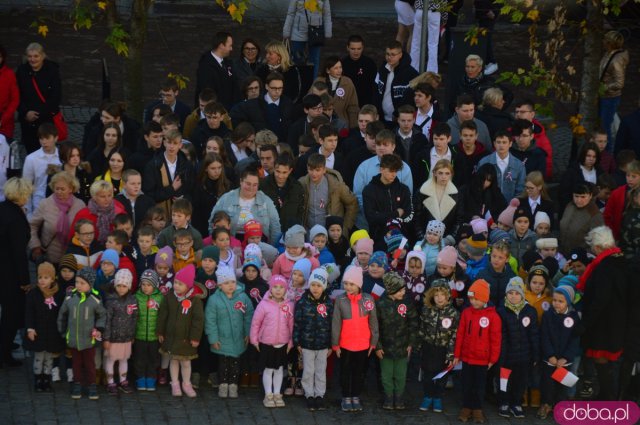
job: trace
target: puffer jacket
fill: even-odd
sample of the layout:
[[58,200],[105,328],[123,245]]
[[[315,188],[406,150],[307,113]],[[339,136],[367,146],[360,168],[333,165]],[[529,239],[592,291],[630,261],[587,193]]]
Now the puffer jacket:
[[531,290],[525,289],[525,298],[528,304],[536,310],[537,316],[537,322],[538,326],[540,326],[544,312],[545,312],[551,308],[552,297],[543,291],[540,295],[537,295],[530,291]]
[[563,358],[570,362],[580,353],[580,335],[585,331],[577,312],[572,309],[565,314],[558,314],[552,307],[543,314],[540,330],[541,352],[542,360],[546,360],[554,356],[559,359]]
[[136,297],[130,293],[121,297],[114,293],[109,299],[106,309],[107,313],[107,317],[105,329],[103,336],[104,341],[120,343],[132,341],[135,337],[136,333],[136,325],[138,314],[138,307]]
[[333,311],[333,303],[325,291],[319,299],[315,299],[308,289],[295,306],[293,337],[293,344],[309,350],[319,350],[331,348],[331,326]]
[[251,301],[244,291],[244,285],[238,283],[236,289],[230,298],[219,289],[208,299],[205,311],[205,331],[210,344],[220,342],[220,349],[211,348],[212,353],[237,358],[246,350],[245,338],[249,336],[254,309]]
[[537,312],[532,306],[525,304],[524,308],[517,314],[504,306],[499,307],[497,311],[502,321],[502,345],[501,350],[500,363],[509,365],[536,362],[539,360],[539,331],[537,321]]
[[476,309],[472,307],[467,307],[462,313],[456,337],[455,353],[455,357],[471,365],[483,365],[494,364],[498,362],[500,355],[502,341],[502,326],[500,317],[497,313],[495,307],[488,307],[481,309]]
[[324,25],[324,35],[327,39],[332,37],[332,25],[330,4],[329,0],[317,0],[317,11],[310,11],[305,9],[305,0],[290,0],[287,14],[283,30],[283,38],[289,38],[293,41],[299,41],[306,42],[308,39],[308,29],[309,25],[315,26]]
[[385,358],[398,359],[407,358],[407,347],[416,347],[418,340],[417,336],[418,322],[418,314],[414,303],[403,300],[393,300],[390,296],[385,295],[376,302],[376,310],[378,318],[380,336],[375,350],[383,350]]
[[95,345],[96,341],[93,333],[94,329],[103,332],[106,324],[106,311],[97,292],[93,289],[88,293],[81,293],[76,290],[66,297],[58,315],[57,323],[59,332],[65,336],[68,347],[73,348],[80,351],[91,348]]
[[516,275],[509,264],[505,265],[504,271],[500,273],[494,270],[489,261],[486,268],[480,271],[477,275],[476,279],[485,279],[490,285],[490,301],[495,306],[504,305],[504,297],[506,293],[506,288],[510,279]]
[[443,308],[425,306],[420,316],[420,324],[418,332],[418,339],[424,343],[437,347],[442,347],[447,349],[446,362],[453,361],[456,341],[456,335],[460,318],[460,314],[450,302]]
[[[170,291],[160,306],[156,328],[157,334],[163,336],[164,340],[161,346],[161,352],[167,354],[180,356],[192,359],[197,357],[197,348],[191,345],[191,341],[200,341],[202,336],[204,325],[204,315],[202,303],[202,299],[205,295],[203,290],[199,287],[196,284],[184,300],[179,301],[174,291]],[[190,304],[185,302],[190,300]]]
[[161,305],[164,301],[164,297],[158,288],[155,288],[151,295],[144,294],[141,289],[137,291],[135,295],[138,306],[138,319],[136,325],[136,332],[135,339],[142,341],[156,341],[157,337],[156,330],[159,310]]
[[332,345],[333,349],[344,348],[351,351],[360,351],[376,347],[379,339],[379,331],[377,315],[373,298],[370,294],[363,293],[352,295],[344,293],[335,300],[332,322]]
[[522,257],[524,253],[528,251],[535,250],[535,245],[538,238],[536,233],[529,229],[522,238],[518,237],[514,228],[508,232],[511,240],[510,246],[511,248],[511,255],[518,260],[518,264],[522,264]]
[[288,344],[289,347],[293,347],[292,335],[293,331],[294,303],[286,300],[279,302],[274,301],[269,292],[259,304],[254,313],[251,325],[250,334],[251,345],[256,345],[260,343],[271,345]]
[[608,98],[621,96],[625,81],[625,74],[626,68],[629,63],[629,54],[627,50],[617,50],[606,53],[601,60],[599,70],[600,76],[600,80],[604,86],[603,98]]

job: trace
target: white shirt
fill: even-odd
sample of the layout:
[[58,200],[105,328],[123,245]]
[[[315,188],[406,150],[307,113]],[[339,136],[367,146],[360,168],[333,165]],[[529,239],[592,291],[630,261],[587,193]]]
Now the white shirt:
[[386,82],[382,102],[383,116],[386,121],[393,121],[393,114],[394,110],[393,99],[391,93],[391,88],[394,77],[394,72],[387,63],[386,67],[389,71]]
[[168,168],[170,175],[172,181],[173,179],[174,181],[176,172],[178,160],[176,156],[176,159],[172,164],[167,157],[166,152],[164,155]]
[[529,199],[530,208],[533,215],[535,215],[535,213],[537,209],[540,204],[540,197],[536,198],[538,199],[533,199],[529,197],[528,199]]
[[591,171],[590,171],[585,168],[584,166],[580,165],[581,170],[585,181],[595,184],[597,183],[597,177],[596,172],[594,167]]
[[435,165],[439,160],[446,159],[450,161],[452,157],[451,152],[448,146],[447,145],[447,149],[444,155],[438,155],[434,146],[430,152],[430,170],[434,169]]
[[211,52],[212,57],[216,60],[218,64],[222,66],[223,58],[222,58],[218,56],[212,51]]
[[[326,158],[326,167],[332,169],[334,169],[335,163],[335,155],[334,153],[330,153],[332,154],[328,157],[324,157]],[[324,155],[322,151],[322,147],[320,147],[318,152],[323,155]]]
[[278,106],[279,106],[280,98],[276,100],[273,100],[268,93],[264,95],[264,100],[266,101],[267,105],[271,104],[275,104]]
[[509,154],[503,159],[501,159],[499,155],[496,152],[496,163],[501,172],[501,173],[504,179],[505,170],[507,169],[509,162]]
[[[433,121],[432,119],[433,111],[433,107],[432,105],[427,113],[422,113],[420,109],[417,110],[416,119],[416,125],[421,128],[422,132],[425,136],[429,137],[430,133],[430,129]],[[424,123],[426,119],[427,123]]]
[[39,204],[46,196],[47,171],[48,165],[61,165],[57,147],[54,152],[50,154],[45,153],[41,148],[26,157],[23,169],[23,177],[33,183],[34,190],[25,207],[27,212],[28,219],[30,219],[32,214],[37,208]]
[[232,143],[230,143],[233,153],[237,160],[239,161],[248,157],[248,156],[244,150],[241,151],[237,146],[236,144]]

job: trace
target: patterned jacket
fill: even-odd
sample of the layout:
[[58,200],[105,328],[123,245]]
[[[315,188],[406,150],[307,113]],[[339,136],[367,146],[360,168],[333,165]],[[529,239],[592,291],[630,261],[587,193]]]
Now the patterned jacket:
[[314,350],[331,349],[331,327],[333,311],[333,303],[328,296],[326,290],[317,301],[308,290],[307,290],[295,305],[293,337],[293,342],[295,346],[299,346],[305,349]]
[[454,352],[456,340],[456,335],[459,322],[459,313],[451,303],[441,309],[436,307],[425,306],[420,316],[420,324],[418,334],[419,338],[422,343],[431,345],[437,347],[447,347],[447,361],[452,361],[454,357]]
[[418,314],[414,304],[405,299],[401,300],[393,300],[387,294],[376,301],[376,306],[379,324],[380,337],[377,345],[376,350],[383,350],[385,358],[401,359],[407,357],[407,350],[408,346],[415,347],[418,342],[417,334],[418,324]]
[[114,293],[108,300],[106,304],[107,318],[105,329],[103,336],[103,341],[122,343],[131,341],[135,338],[136,332],[136,325],[138,314],[138,308],[137,301],[134,295],[130,293],[122,297]]

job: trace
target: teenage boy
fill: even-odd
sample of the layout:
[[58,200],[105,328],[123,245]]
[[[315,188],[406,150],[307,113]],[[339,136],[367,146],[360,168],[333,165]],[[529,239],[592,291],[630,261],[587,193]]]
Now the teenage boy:
[[546,159],[546,166],[544,175],[546,179],[551,179],[553,168],[553,152],[551,144],[544,127],[540,121],[535,118],[536,116],[535,106],[534,102],[528,99],[525,99],[515,104],[515,111],[514,115],[516,119],[525,119],[532,122],[532,133],[537,147],[543,150],[547,154]]
[[143,173],[146,165],[148,163],[152,160],[156,153],[162,150],[163,138],[163,130],[161,124],[160,124],[152,120],[144,124],[143,131],[143,139],[139,145],[137,150],[129,159],[127,167]]
[[495,135],[493,144],[495,152],[481,159],[477,166],[480,167],[485,164],[491,164],[495,167],[497,174],[498,184],[505,199],[510,200],[520,195],[524,188],[524,184],[526,173],[524,164],[518,159],[508,152],[512,145],[512,140],[509,133],[500,129]]
[[386,250],[387,246],[384,239],[388,229],[387,223],[395,219],[404,224],[409,224],[413,218],[413,213],[411,193],[408,187],[400,182],[397,177],[398,172],[403,167],[403,163],[399,156],[392,154],[385,154],[380,161],[380,174],[374,176],[370,183],[363,188],[363,206],[365,216],[369,225],[369,233],[375,244],[373,250]]
[[302,99],[302,106],[304,113],[304,115],[290,125],[288,132],[287,141],[294,151],[294,155],[296,152],[297,142],[301,136],[310,132],[310,123],[315,118],[322,115],[324,111],[322,101],[319,95],[309,94]]
[[122,178],[124,183],[124,190],[115,197],[124,207],[127,213],[133,219],[133,228],[137,229],[143,221],[146,214],[149,209],[155,206],[155,202],[153,198],[141,192],[142,182],[142,176],[136,169],[128,169],[123,172]]
[[460,138],[461,123],[465,121],[471,120],[476,124],[477,130],[477,140],[484,145],[485,149],[489,152],[493,150],[489,131],[487,125],[482,121],[475,117],[475,105],[473,97],[467,94],[464,94],[457,97],[456,102],[455,113],[447,122],[452,131],[452,144],[457,144]]
[[607,150],[606,149],[608,141],[606,131],[600,127],[595,130],[591,135],[589,141],[596,144],[600,152],[600,156],[598,164],[599,167],[604,174],[613,174],[616,169],[616,162],[613,153]]
[[53,123],[46,122],[40,125],[37,132],[40,145],[40,149],[33,152],[28,155],[25,160],[22,177],[30,181],[33,185],[33,192],[29,198],[25,206],[27,213],[27,218],[31,219],[31,216],[37,208],[40,202],[46,197],[47,179],[47,171],[50,166],[59,166],[61,165],[56,144],[58,137],[58,132]]
[[292,174],[293,168],[293,160],[289,154],[285,153],[278,156],[275,162],[275,167],[273,172],[260,181],[260,190],[266,194],[273,201],[279,216],[281,224],[293,223],[300,219],[303,215],[305,202],[304,195],[304,190],[301,184],[296,180]]
[[546,170],[546,154],[543,150],[536,146],[533,134],[533,126],[530,120],[516,119],[512,128],[512,134],[515,140],[515,145],[511,146],[510,153],[524,163],[527,176],[531,171],[540,171],[544,177]]
[[360,106],[371,104],[373,100],[372,95],[377,71],[375,62],[370,57],[363,54],[364,50],[364,39],[359,35],[352,35],[348,38],[347,47],[348,55],[344,56],[341,60],[343,68],[343,74],[351,79],[355,87]]
[[419,83],[414,90],[414,103],[416,108],[415,123],[416,125],[427,138],[431,138],[431,130],[440,120],[439,113],[437,109],[437,105],[434,104],[435,90],[432,85],[425,83]]
[[432,144],[424,148],[420,151],[411,156],[411,170],[415,188],[419,188],[424,182],[428,180],[435,165],[439,160],[446,159],[453,164],[452,160],[454,153],[452,149],[450,149],[449,144],[451,140],[451,130],[448,124],[444,123],[438,123],[432,129]]
[[477,140],[478,132],[476,122],[472,120],[468,120],[460,123],[460,140],[456,145],[451,148],[454,153],[452,161],[455,165],[455,173],[453,177],[453,182],[456,187],[461,187],[471,181],[472,174],[477,170],[478,164],[481,159],[488,154],[483,144]]
[[191,108],[186,104],[178,99],[179,92],[179,88],[178,84],[174,78],[167,78],[161,85],[159,93],[160,99],[153,102],[145,109],[144,116],[144,123],[151,121],[154,108],[161,104],[169,106],[172,112],[178,116],[180,121],[180,127],[182,128],[187,117],[191,112]]
[[395,131],[396,135],[396,153],[404,161],[408,163],[422,150],[426,149],[428,142],[427,137],[416,124],[416,108],[410,105],[403,105],[398,108],[397,127]]
[[339,216],[344,218],[344,226],[345,232],[350,230],[354,225],[358,211],[358,201],[341,179],[340,174],[326,167],[326,159],[323,154],[315,153],[310,156],[307,165],[308,174],[299,180],[305,191],[305,200],[303,222],[309,229],[317,224],[324,225],[328,216]]
[[193,249],[196,251],[200,251],[203,247],[203,241],[200,232],[191,225],[190,222],[192,214],[192,205],[187,199],[178,199],[172,204],[171,215],[172,224],[164,229],[158,234],[157,241],[158,249],[168,245],[173,250],[175,250],[174,240],[176,232],[180,229],[186,229],[193,237]]
[[222,104],[215,102],[211,102],[204,107],[205,118],[199,121],[191,136],[190,140],[193,144],[199,156],[201,156],[207,141],[211,136],[217,136],[224,139],[230,132],[223,120],[226,110]]
[[185,120],[183,128],[183,135],[186,139],[190,139],[192,134],[200,120],[205,119],[205,115],[204,110],[207,104],[217,101],[217,97],[214,91],[210,88],[206,88],[201,91],[198,97],[198,105],[189,115]]
[[363,136],[363,144],[354,149],[346,156],[345,165],[343,169],[343,178],[346,184],[352,189],[355,174],[357,169],[361,162],[375,156],[376,152],[375,146],[376,146],[375,140],[378,133],[385,129],[384,124],[380,121],[375,120],[366,124]]
[[370,104],[365,104],[360,109],[358,115],[358,127],[350,129],[348,135],[340,144],[342,154],[346,157],[352,152],[357,149],[365,146],[365,134],[367,125],[371,122],[378,121],[378,112],[376,107]]
[[326,167],[333,170],[341,173],[345,165],[342,155],[336,152],[336,150],[338,143],[338,131],[328,123],[318,128],[319,147],[310,149],[307,153],[299,158],[296,165],[295,172],[296,177],[299,178],[306,174],[307,170],[307,166],[306,166],[309,156],[315,153],[319,153],[326,157]]

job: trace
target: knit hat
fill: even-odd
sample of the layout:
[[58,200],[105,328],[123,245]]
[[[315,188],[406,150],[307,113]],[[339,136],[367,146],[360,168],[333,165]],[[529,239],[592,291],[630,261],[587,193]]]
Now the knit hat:
[[440,238],[442,238],[445,232],[446,227],[444,223],[438,220],[432,220],[427,223],[426,232],[429,233],[437,234]]
[[521,207],[520,207],[515,210],[515,211],[513,215],[513,222],[515,223],[516,220],[522,217],[527,218],[530,224],[531,220],[530,214],[528,211]]
[[236,281],[236,276],[234,271],[232,268],[223,266],[224,267],[218,267],[216,271],[216,279],[218,284],[222,284],[229,281]]
[[558,248],[558,242],[557,238],[541,238],[536,241],[536,246],[538,249],[551,248]]
[[305,242],[305,238],[306,230],[300,225],[296,224],[287,230],[285,234],[285,246],[290,247],[303,247]]
[[398,273],[394,272],[387,272],[383,277],[383,281],[386,291],[389,295],[393,295],[401,290],[406,286],[406,283],[402,277]]
[[579,262],[585,265],[585,266],[589,264],[591,261],[591,259],[585,249],[581,247],[578,247],[573,249],[570,253],[568,260],[572,261],[573,262]]
[[169,246],[166,246],[158,250],[155,257],[155,265],[165,265],[172,268],[173,262],[173,252]]
[[511,238],[507,232],[503,230],[498,228],[495,228],[490,232],[489,237],[489,245],[493,245],[497,243],[497,242],[504,241],[506,242],[510,245]]
[[96,279],[96,272],[90,267],[84,267],[77,271],[76,277],[86,281],[92,288],[94,284]]
[[281,286],[285,288],[289,287],[288,286],[286,278],[284,276],[277,274],[273,274],[269,280],[269,285],[271,289],[275,286]]
[[342,278],[343,282],[350,282],[356,285],[357,287],[362,288],[363,282],[363,271],[361,267],[352,265],[347,268]]
[[364,252],[369,254],[370,256],[373,252],[374,241],[371,239],[367,237],[367,238],[360,239],[356,242],[355,249],[355,254]]
[[534,265],[542,260],[540,255],[537,251],[531,250],[526,252],[522,255],[522,259],[521,263],[522,267],[525,271],[529,271]]
[[259,258],[255,256],[247,256],[249,257],[245,257],[245,258],[242,268],[243,273],[247,267],[252,266],[256,268],[258,272],[260,271],[261,267],[261,262]]
[[133,280],[133,276],[130,270],[126,269],[121,269],[116,272],[114,279],[114,287],[120,285],[126,286],[130,291],[131,289]]
[[150,283],[154,288],[158,288],[160,283],[160,279],[158,275],[155,271],[151,269],[146,269],[142,274],[140,278],[140,285],[141,285],[145,282]]
[[292,269],[292,273],[293,275],[293,271],[298,271],[302,272],[305,282],[309,281],[309,277],[311,272],[312,265],[310,260],[306,258],[302,258],[304,259],[297,260],[294,264]]
[[61,259],[59,263],[59,268],[60,270],[64,268],[71,269],[74,273],[78,270],[78,266],[76,258],[73,254],[65,254]]
[[262,259],[262,251],[259,245],[257,244],[251,243],[246,246],[244,250],[244,256],[245,258],[250,257],[256,257],[260,259]]
[[550,226],[551,225],[551,221],[549,216],[546,212],[542,211],[539,211],[535,213],[534,225],[533,227],[535,231],[539,224],[545,223],[549,225]]
[[516,210],[520,204],[519,199],[515,198],[510,201],[509,205],[506,209],[502,211],[498,217],[498,222],[509,227],[513,227],[514,215]]
[[543,265],[547,268],[549,272],[549,276],[551,277],[555,276],[559,269],[559,264],[557,260],[553,257],[547,257],[542,260],[542,265]]
[[217,263],[219,263],[220,249],[216,246],[207,246],[203,248],[202,253],[202,259],[208,258],[213,260]]
[[317,224],[310,229],[309,234],[309,238],[310,242],[313,242],[313,239],[318,235],[325,235],[328,239],[328,234],[327,230],[324,226]]
[[408,271],[409,264],[410,260],[414,258],[418,259],[421,263],[421,273],[423,273],[426,265],[426,254],[422,250],[421,246],[417,245],[407,254],[405,265],[405,271]]
[[564,285],[562,286],[558,286],[558,287],[554,289],[554,293],[558,293],[564,296],[565,299],[569,307],[573,306],[574,301],[575,299],[575,295],[576,293],[574,288],[568,285]]
[[104,262],[108,262],[112,263],[115,266],[116,270],[119,266],[119,254],[113,249],[106,249],[102,254],[101,260],[101,264]]
[[470,255],[475,257],[483,255],[487,250],[488,246],[486,237],[482,234],[475,234],[465,240],[466,241],[467,251]]
[[487,221],[483,219],[478,217],[470,221],[470,224],[472,228],[474,234],[480,234],[478,233],[488,232],[488,228]]
[[510,291],[514,291],[518,292],[524,299],[525,293],[525,288],[523,280],[520,277],[516,276],[510,279],[507,285],[505,290],[505,294],[506,294]]
[[194,264],[189,264],[183,268],[175,274],[174,281],[178,281],[183,283],[190,289],[192,289],[194,285],[195,275],[196,270]]
[[341,228],[344,227],[344,220],[342,217],[338,216],[327,216],[325,221],[325,225],[326,229],[328,229],[333,225],[339,225]]
[[476,299],[485,303],[488,303],[490,299],[490,285],[486,280],[482,279],[477,279],[471,286],[468,291],[468,296]]
[[558,287],[565,286],[569,286],[573,288],[575,288],[578,283],[579,279],[580,278],[576,275],[572,274],[568,274],[564,276],[558,281]]
[[37,271],[37,276],[48,276],[52,278],[52,280],[55,280],[56,276],[56,272],[55,268],[51,263],[47,262],[43,262],[38,266]]
[[309,287],[313,283],[318,283],[326,290],[328,283],[328,274],[325,268],[319,267],[312,271],[308,281]]
[[457,250],[451,246],[446,246],[438,253],[437,258],[437,264],[448,266],[455,267],[457,262],[458,254]]
[[446,288],[448,292],[451,289],[448,280],[443,278],[439,278],[432,281],[430,288]]
[[549,277],[549,272],[547,268],[543,265],[541,264],[538,264],[531,266],[528,272],[528,276],[529,280],[532,276],[543,276],[547,281],[548,283]]
[[382,251],[375,251],[371,256],[368,264],[371,265],[371,264],[375,264],[386,269],[387,267],[388,269],[388,261],[386,253]]
[[384,235],[384,240],[387,246],[387,253],[393,253],[397,249],[398,249],[401,244],[402,240],[404,237],[399,229],[394,229]]
[[246,240],[250,237],[262,237],[263,233],[262,226],[260,222],[256,220],[250,220],[245,223],[243,227],[245,240]]
[[349,241],[351,248],[355,245],[358,240],[365,238],[370,238],[369,234],[367,230],[362,229],[354,232],[352,234]]

